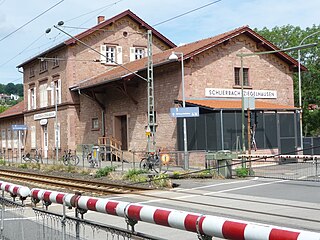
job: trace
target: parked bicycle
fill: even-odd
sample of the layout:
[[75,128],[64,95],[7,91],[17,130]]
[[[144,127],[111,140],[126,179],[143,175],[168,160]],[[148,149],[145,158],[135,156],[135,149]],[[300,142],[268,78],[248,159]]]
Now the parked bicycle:
[[72,149],[69,149],[64,151],[63,160],[64,165],[69,166],[75,166],[79,164],[79,157],[76,155],[72,155],[71,150]]
[[151,152],[147,153],[146,157],[142,158],[140,162],[140,169],[148,170],[152,170],[156,172],[157,173],[166,173],[169,165],[167,161],[163,162],[160,158],[160,150],[156,152]]
[[35,153],[32,157],[30,153],[25,154],[24,153],[21,157],[23,161],[28,162],[42,163],[41,164],[44,162],[42,160],[41,149],[35,149]]

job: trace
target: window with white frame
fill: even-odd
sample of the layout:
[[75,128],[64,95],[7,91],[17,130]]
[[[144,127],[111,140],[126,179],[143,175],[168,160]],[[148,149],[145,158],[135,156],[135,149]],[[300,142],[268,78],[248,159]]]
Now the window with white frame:
[[28,110],[36,109],[36,87],[30,87],[28,90]]
[[42,107],[47,107],[48,105],[48,95],[47,84],[46,82],[39,85],[39,97],[40,97],[39,101],[39,105],[40,109]]
[[31,141],[31,148],[34,149],[36,148],[36,128],[35,126],[31,126],[30,128],[31,134],[30,133]]
[[100,51],[102,55],[100,57],[100,61],[101,63],[110,64],[122,64],[122,48],[121,46],[117,46],[104,44],[100,46]]
[[2,148],[6,148],[6,131],[7,130],[3,129],[1,131],[1,138],[2,144]]
[[147,56],[147,49],[143,47],[131,47],[130,50],[130,61],[138,60],[139,59],[143,58]]
[[12,147],[12,142],[11,137],[12,133],[11,129],[7,129],[7,146],[10,150]]

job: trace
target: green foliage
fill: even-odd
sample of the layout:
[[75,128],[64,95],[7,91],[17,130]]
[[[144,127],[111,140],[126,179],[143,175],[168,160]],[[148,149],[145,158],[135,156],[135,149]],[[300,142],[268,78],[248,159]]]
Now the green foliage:
[[111,172],[115,171],[116,167],[114,166],[106,166],[108,167],[101,168],[96,172],[95,177],[96,178],[100,178],[106,176]]
[[138,175],[144,174],[148,172],[147,170],[139,169],[129,169],[125,174],[123,177],[124,179],[131,180],[134,178],[136,178],[137,174]]
[[0,105],[0,113],[1,113],[8,109],[9,107],[8,106]]
[[5,159],[0,159],[0,165],[5,166],[6,164],[6,163]]
[[235,169],[236,172],[236,176],[242,178],[247,177],[249,174],[249,169],[244,167],[240,167]]
[[3,93],[8,95],[13,94],[15,94],[19,96],[23,96],[23,84],[19,84],[7,83],[9,84],[4,85],[6,84],[0,84],[0,93]]
[[[313,48],[301,49],[301,63],[308,68],[308,71],[301,71],[301,89],[303,108],[303,136],[319,136],[320,130],[319,111],[308,111],[308,104],[315,104],[320,106],[320,47],[311,47]],[[270,29],[264,28],[260,30],[256,29],[255,30],[269,41],[281,49],[291,47],[297,46],[301,44],[319,43],[320,32],[320,25],[314,25],[305,29],[291,25],[279,26]],[[298,76],[297,71],[294,75],[294,92],[295,106],[299,106],[299,99]],[[286,52],[297,60],[298,58],[298,51]]]
[[157,187],[171,187],[172,185],[171,180],[169,179],[167,174],[161,174],[154,176],[153,181],[153,185]]
[[20,164],[16,167],[23,169],[28,169],[28,164],[27,163],[23,163],[21,164]]

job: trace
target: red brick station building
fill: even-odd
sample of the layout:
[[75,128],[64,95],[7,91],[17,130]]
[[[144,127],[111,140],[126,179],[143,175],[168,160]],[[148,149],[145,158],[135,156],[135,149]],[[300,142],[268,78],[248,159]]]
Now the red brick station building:
[[[183,53],[185,99],[187,107],[199,107],[199,117],[187,118],[187,133],[188,151],[205,150],[235,150],[242,140],[242,109],[240,67],[240,53],[252,53],[279,49],[246,25],[219,35],[180,46],[176,45],[133,13],[128,10],[107,20],[100,16],[97,25],[75,36],[88,47],[72,38],[61,43],[22,63],[18,67],[23,69],[24,101],[0,114],[1,150],[8,153],[20,148],[27,152],[41,147],[43,157],[54,158],[56,143],[61,154],[65,149],[76,149],[79,144],[98,144],[98,137],[113,137],[121,142],[122,150],[128,154],[134,151],[147,151],[146,127],[148,118],[147,82],[140,77],[147,78],[147,49],[148,45],[147,31],[151,29],[152,35],[154,107],[156,128],[155,141],[156,148],[163,148],[175,151],[184,151],[182,118],[175,118],[170,115],[170,108],[179,107],[182,103],[182,74],[181,53],[177,61],[168,59],[172,52]],[[255,107],[252,111],[257,122],[255,138],[258,152],[275,154],[283,152],[293,151],[300,146],[299,125],[299,109],[294,107],[293,83],[293,72],[297,70],[298,62],[284,52],[248,57],[243,57],[243,93],[254,98]],[[25,129],[16,129],[14,125],[24,125]],[[301,65],[302,71],[307,69]]]

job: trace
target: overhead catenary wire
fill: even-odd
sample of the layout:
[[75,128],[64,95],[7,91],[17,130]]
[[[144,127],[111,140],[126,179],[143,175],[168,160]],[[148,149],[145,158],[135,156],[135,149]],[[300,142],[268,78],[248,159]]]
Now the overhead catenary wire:
[[5,36],[0,39],[0,42],[12,35],[18,31],[32,22],[52,9],[63,2],[65,0],[61,0],[61,1],[52,6],[46,10],[30,20],[21,26]]

